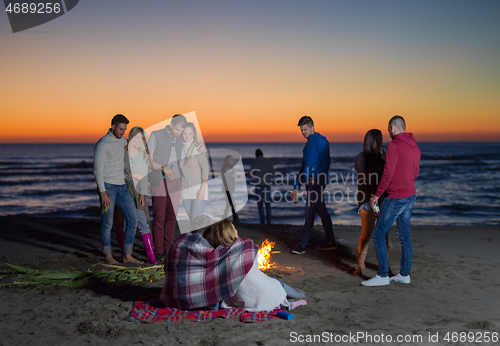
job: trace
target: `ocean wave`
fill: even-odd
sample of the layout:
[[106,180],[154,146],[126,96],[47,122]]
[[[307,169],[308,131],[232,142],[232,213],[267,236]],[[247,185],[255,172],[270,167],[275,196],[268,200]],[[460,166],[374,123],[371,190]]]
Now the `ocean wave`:
[[69,179],[61,179],[57,177],[48,177],[41,179],[21,179],[13,180],[13,179],[22,177],[26,177],[26,175],[20,176],[12,177],[9,181],[9,178],[0,179],[1,185],[4,186],[30,186],[38,184],[47,183],[60,182],[65,181],[63,182],[67,184],[82,183],[95,183],[95,179],[92,177],[81,178],[81,177]]
[[[417,201],[413,210],[412,225],[459,224],[500,224],[500,143],[419,143],[422,154],[419,176],[415,182],[417,190]],[[2,187],[0,215],[28,214],[73,217],[99,217],[98,199],[93,172],[93,145],[49,145],[26,145],[22,146],[12,146],[0,153],[0,183]],[[334,198],[350,189],[352,193],[356,174],[353,170],[355,157],[363,147],[360,143],[342,144],[332,143],[330,177],[339,176],[339,184],[326,187],[331,197],[327,206],[334,223],[360,224],[356,203],[346,201],[338,202]],[[220,144],[225,148],[231,147],[242,154],[244,167],[247,172],[253,160],[255,149],[261,147],[266,157],[274,164],[278,177],[271,189],[277,196],[287,197],[302,163],[302,149],[305,143],[279,144],[240,144]],[[304,224],[304,200],[295,205],[285,198],[277,198],[273,204],[273,221],[296,224]],[[251,197],[248,203],[239,214],[241,222],[258,223],[257,202]],[[216,199],[212,208],[224,207],[223,195],[215,192],[211,196]],[[347,180],[344,185],[341,176]]]
[[72,189],[58,189],[56,190],[29,190],[22,192],[17,195],[21,196],[28,197],[40,196],[38,197],[46,196],[69,195],[67,196],[81,195],[96,194],[96,189],[84,189],[80,190]]

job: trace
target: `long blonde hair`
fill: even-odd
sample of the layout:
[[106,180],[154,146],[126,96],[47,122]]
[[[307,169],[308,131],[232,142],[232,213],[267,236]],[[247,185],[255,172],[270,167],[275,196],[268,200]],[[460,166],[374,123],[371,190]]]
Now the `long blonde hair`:
[[228,246],[232,244],[237,238],[234,226],[230,220],[225,219],[213,225],[211,234],[214,247],[216,247],[220,245],[224,246]]
[[183,129],[191,128],[193,131],[193,140],[191,144],[190,145],[185,158],[184,165],[186,165],[190,157],[193,153],[193,152],[199,144],[197,136],[197,132],[196,128],[192,122],[188,122],[185,128]]
[[142,152],[143,152],[144,157],[146,155],[145,150],[146,144],[147,146],[147,141],[145,132],[141,127],[137,126],[135,127],[133,127],[129,132],[129,138],[125,147],[125,149],[127,152],[128,154],[128,147],[131,141],[134,137],[140,133],[142,135],[143,143],[144,145],[138,150]]

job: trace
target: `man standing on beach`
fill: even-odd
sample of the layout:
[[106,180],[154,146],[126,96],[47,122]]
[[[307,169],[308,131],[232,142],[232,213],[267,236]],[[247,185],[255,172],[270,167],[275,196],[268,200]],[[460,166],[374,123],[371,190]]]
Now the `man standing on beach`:
[[301,167],[291,194],[291,199],[296,200],[298,193],[301,184],[305,184],[307,193],[305,212],[305,222],[300,242],[296,246],[292,252],[299,255],[305,253],[314,223],[316,212],[320,216],[325,233],[327,242],[320,246],[316,247],[316,250],[332,250],[336,249],[336,244],[333,231],[332,223],[324,201],[323,192],[328,182],[328,172],[330,165],[330,153],[328,140],[323,136],[315,132],[313,119],[308,116],[303,116],[298,122],[302,135],[308,140],[303,150],[303,159]]
[[255,153],[256,159],[252,162],[249,173],[250,177],[254,178],[255,193],[258,197],[258,210],[261,224],[264,224],[265,220],[267,220],[267,224],[271,224],[270,186],[275,175],[275,170],[273,164],[268,160],[264,156],[261,149],[257,149]]
[[[396,115],[389,120],[388,131],[392,141],[388,144],[384,171],[375,195],[371,197],[370,202],[373,207],[383,193],[387,190],[388,196],[380,207],[381,211],[376,227],[373,233],[373,238],[379,264],[377,275],[373,278],[361,283],[365,286],[379,286],[388,285],[391,280],[403,283],[410,283],[410,274],[412,262],[412,244],[410,236],[410,220],[413,206],[416,199],[416,193],[414,180],[418,177],[421,153],[416,141],[411,133],[405,133],[406,127],[405,120],[400,116]],[[397,235],[402,247],[402,254],[399,274],[390,278],[388,274],[389,268],[387,243],[385,237],[395,220],[397,224]]]
[[124,148],[128,141],[123,136],[127,129],[128,120],[123,114],[118,114],[113,117],[108,133],[97,142],[94,149],[94,173],[97,185],[102,209],[101,218],[102,223],[101,234],[102,250],[108,263],[113,264],[119,263],[112,257],[110,235],[113,224],[113,215],[116,204],[123,214],[125,218],[126,224],[124,239],[124,253],[123,262],[139,263],[139,261],[132,257],[132,250],[136,231],[137,219],[135,203],[129,193],[125,182],[124,167]]
[[165,252],[173,241],[176,223],[176,216],[180,205],[181,187],[181,178],[178,166],[178,162],[181,157],[182,143],[180,136],[187,124],[186,116],[178,114],[173,116],[170,124],[163,129],[152,132],[149,139],[148,144],[153,160],[150,164],[153,169],[147,178],[151,184],[152,206],[153,219],[152,223],[154,250],[156,259],[160,264],[163,259]]

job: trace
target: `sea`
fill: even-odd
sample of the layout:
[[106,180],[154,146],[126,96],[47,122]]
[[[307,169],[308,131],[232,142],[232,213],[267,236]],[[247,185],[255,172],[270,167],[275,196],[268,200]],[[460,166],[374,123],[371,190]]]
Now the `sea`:
[[[99,203],[93,171],[93,144],[0,144],[0,216],[13,215],[25,215],[49,217],[99,218]],[[419,177],[415,181],[417,196],[411,220],[412,225],[500,225],[500,142],[459,143],[445,142],[434,143],[423,142],[419,144],[422,154]],[[238,153],[236,158],[242,169],[236,177],[238,188],[235,195],[240,223],[260,223],[252,182],[244,173],[248,171],[258,148],[262,150],[265,157],[273,163],[276,171],[276,178],[271,188],[273,223],[299,225],[304,222],[304,194],[297,204],[290,201],[289,194],[295,176],[300,168],[304,143],[206,143],[209,155],[223,149]],[[331,157],[330,180],[325,192],[327,207],[334,225],[361,225],[355,197],[357,187],[357,176],[354,166],[355,157],[362,149],[362,143],[330,143]],[[210,201],[204,212],[210,216],[223,213],[226,201],[222,188],[214,187],[209,191]],[[212,178],[217,178],[221,172],[212,159]],[[181,203],[178,218],[187,219]],[[151,206],[151,197],[147,201]],[[320,223],[319,216],[315,222]]]

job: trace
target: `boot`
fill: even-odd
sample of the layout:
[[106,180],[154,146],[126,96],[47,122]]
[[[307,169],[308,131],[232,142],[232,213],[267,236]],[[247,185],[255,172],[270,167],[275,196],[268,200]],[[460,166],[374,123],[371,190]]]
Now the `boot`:
[[142,238],[144,245],[145,250],[147,255],[147,261],[153,264],[158,264],[158,263],[155,258],[155,254],[153,248],[152,236],[150,232],[146,234],[142,234]]
[[354,272],[353,275],[355,276],[359,276],[364,275],[365,263],[366,253],[364,254],[358,253],[357,256],[358,267],[357,268]]

